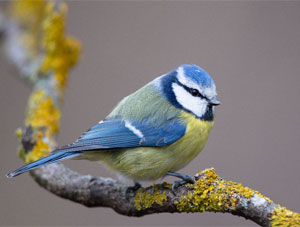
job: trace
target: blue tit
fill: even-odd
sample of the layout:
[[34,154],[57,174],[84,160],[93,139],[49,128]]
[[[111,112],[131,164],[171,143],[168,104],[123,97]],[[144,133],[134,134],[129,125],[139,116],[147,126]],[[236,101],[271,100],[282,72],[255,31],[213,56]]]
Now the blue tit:
[[209,134],[214,122],[214,106],[219,105],[214,81],[206,71],[196,65],[182,65],[176,69],[155,79],[132,94],[124,98],[105,119],[87,131],[73,143],[59,148],[51,152],[49,156],[40,159],[17,169],[6,175],[10,178],[39,167],[67,159],[85,159],[93,161],[102,161],[122,175],[135,181],[154,180],[170,175],[182,178],[183,182],[192,181],[188,175],[175,173],[185,166],[198,155],[205,145]]

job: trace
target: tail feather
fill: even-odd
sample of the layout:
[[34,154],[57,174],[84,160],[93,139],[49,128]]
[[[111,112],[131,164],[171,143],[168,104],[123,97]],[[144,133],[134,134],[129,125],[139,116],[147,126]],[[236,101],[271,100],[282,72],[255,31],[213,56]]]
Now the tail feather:
[[9,178],[11,178],[21,174],[28,171],[32,170],[36,168],[50,164],[67,159],[69,159],[77,156],[81,154],[80,152],[57,152],[59,153],[50,154],[50,155],[33,162],[23,166],[11,172],[6,175]]

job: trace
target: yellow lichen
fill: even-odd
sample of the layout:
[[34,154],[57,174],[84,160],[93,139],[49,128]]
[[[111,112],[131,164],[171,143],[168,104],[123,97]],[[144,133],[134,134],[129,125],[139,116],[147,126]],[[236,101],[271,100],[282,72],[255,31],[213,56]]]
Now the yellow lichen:
[[191,190],[185,195],[183,195],[177,203],[177,207],[179,211],[198,212],[211,211],[220,212],[224,212],[229,209],[234,210],[238,202],[237,197],[250,198],[256,193],[258,196],[262,197],[259,193],[244,186],[238,183],[230,181],[226,181],[222,179],[215,173],[214,169],[206,169],[195,176],[200,177],[198,181],[194,184],[187,185]]
[[163,193],[161,193],[157,186],[158,185],[154,185],[153,192],[149,193],[148,191],[143,191],[143,189],[141,187],[138,191],[136,195],[134,200],[135,204],[137,210],[140,210],[144,208],[150,208],[155,203],[161,206],[163,205],[163,202],[167,200],[166,194],[165,196],[166,191],[163,191]]
[[[31,96],[29,100],[25,124],[32,126],[34,146],[31,152],[23,149],[19,149],[19,153],[26,162],[30,162],[38,159],[48,154],[50,150],[55,146],[54,137],[57,133],[59,129],[60,112],[58,107],[61,101],[66,82],[70,68],[77,62],[80,50],[80,43],[75,39],[66,35],[65,28],[65,17],[67,10],[67,5],[63,3],[56,3],[56,7],[51,1],[43,0],[17,0],[12,2],[11,8],[12,16],[21,29],[19,35],[21,40],[21,44],[29,53],[30,63],[35,64],[42,59],[37,71],[32,72],[34,80],[45,79],[44,83],[38,84]],[[20,140],[22,136],[22,132],[20,129],[16,134]],[[37,75],[42,77],[35,77]]]
[[49,95],[43,90],[36,90],[31,96],[29,100],[28,111],[27,113],[26,124],[31,126],[36,132],[33,139],[35,142],[35,144],[32,151],[27,154],[25,158],[26,163],[34,161],[49,154],[51,145],[54,146],[53,135],[57,133],[59,128],[60,111],[54,103],[53,98]]
[[31,96],[29,100],[28,111],[27,113],[26,124],[31,126],[36,129],[45,130],[47,138],[48,137],[49,137],[53,134],[57,133],[59,128],[60,111],[59,111],[57,107],[54,103],[52,97],[49,95],[43,90],[36,90]]
[[298,213],[293,212],[289,210],[285,207],[283,207],[279,205],[277,205],[277,206],[274,210],[270,219],[272,226],[284,226],[289,227],[296,226],[300,226],[300,214]]
[[47,74],[47,72],[53,72],[57,83],[58,89],[62,89],[65,88],[66,81],[68,74],[69,69],[77,62],[79,56],[80,48],[80,43],[75,39],[71,37],[67,37],[65,34],[65,14],[67,10],[67,6],[64,4],[62,4],[58,12],[54,12],[53,8],[53,4],[48,3],[46,12],[46,16],[47,15],[43,25],[44,36],[43,37],[42,44],[45,54],[42,64],[40,68],[43,74]]
[[15,134],[19,140],[20,142],[22,138],[22,130],[23,129],[19,128],[15,131]]
[[34,147],[32,151],[26,155],[25,159],[25,163],[29,163],[37,160],[45,156],[49,155],[50,149],[51,151],[49,144],[43,141],[43,137],[42,133],[38,133],[38,134],[36,137],[36,142]]
[[22,28],[25,32],[18,37],[20,42],[22,43],[23,48],[26,48],[30,58],[36,57],[39,53],[40,49],[40,44],[39,42],[41,34],[41,26],[43,19],[45,15],[45,11],[46,1],[44,0],[16,0],[12,1],[11,8],[11,14],[14,19],[18,21],[18,23]]

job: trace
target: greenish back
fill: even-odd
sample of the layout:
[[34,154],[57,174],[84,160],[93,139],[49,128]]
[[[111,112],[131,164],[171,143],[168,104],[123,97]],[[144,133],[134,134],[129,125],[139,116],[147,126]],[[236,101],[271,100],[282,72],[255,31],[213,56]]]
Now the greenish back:
[[179,118],[180,114],[180,110],[169,103],[160,93],[154,82],[151,82],[146,85],[132,94],[124,98],[115,108],[108,116],[107,118],[113,118],[117,116],[121,116],[125,120],[130,120],[138,122],[147,121],[147,123],[151,125],[155,125],[159,126],[164,124],[175,118]]

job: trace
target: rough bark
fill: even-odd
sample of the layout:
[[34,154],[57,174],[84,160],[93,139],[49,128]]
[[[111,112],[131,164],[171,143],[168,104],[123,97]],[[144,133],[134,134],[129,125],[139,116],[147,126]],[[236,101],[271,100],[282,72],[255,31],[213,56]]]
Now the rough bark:
[[[130,216],[143,216],[148,214],[168,212],[166,213],[187,212],[178,208],[178,202],[189,193],[195,193],[193,187],[187,186],[182,186],[178,188],[173,192],[168,184],[162,184],[140,189],[138,191],[146,194],[153,195],[155,190],[158,190],[161,195],[166,195],[165,199],[161,205],[155,202],[150,206],[152,207],[137,209],[136,202],[137,191],[133,192],[127,192],[127,186],[113,179],[109,178],[96,177],[88,175],[83,176],[65,167],[61,164],[54,164],[52,165],[43,167],[31,172],[33,177],[42,187],[58,196],[84,205],[88,207],[110,207],[120,214]],[[270,218],[274,210],[277,205],[261,197],[256,194],[248,199],[243,196],[237,194],[233,197],[237,200],[236,205],[225,208],[225,203],[220,206],[220,212],[227,212],[235,215],[244,217],[253,221],[262,226],[271,226]],[[204,177],[205,173],[198,175],[198,180]]]

